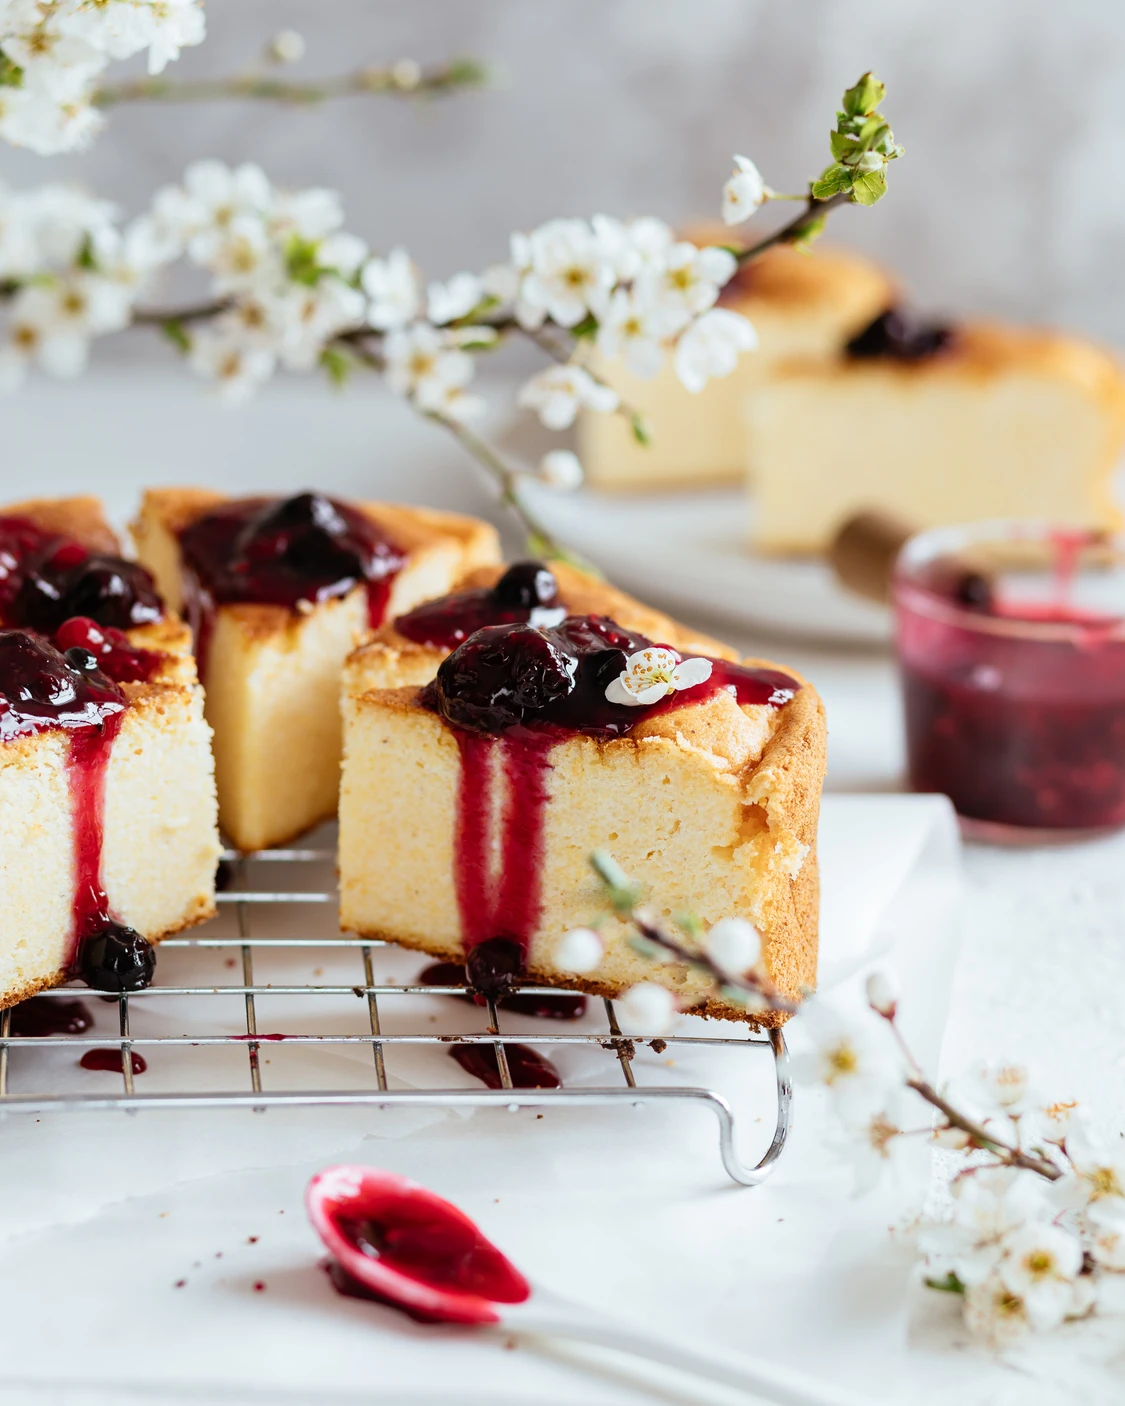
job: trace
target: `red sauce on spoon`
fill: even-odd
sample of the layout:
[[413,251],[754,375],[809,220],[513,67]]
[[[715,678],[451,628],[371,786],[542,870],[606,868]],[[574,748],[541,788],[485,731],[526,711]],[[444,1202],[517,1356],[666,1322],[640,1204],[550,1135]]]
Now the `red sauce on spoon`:
[[312,1224],[332,1255],[331,1278],[339,1292],[389,1304],[423,1321],[483,1325],[500,1321],[494,1305],[525,1302],[532,1292],[528,1281],[458,1208],[407,1178],[375,1168],[337,1165],[314,1176],[306,1191],[306,1205]]

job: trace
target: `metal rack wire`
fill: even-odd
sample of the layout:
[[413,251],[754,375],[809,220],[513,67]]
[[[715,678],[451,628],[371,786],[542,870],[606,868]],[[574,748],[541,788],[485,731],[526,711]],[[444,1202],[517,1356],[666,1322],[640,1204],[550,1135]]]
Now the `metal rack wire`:
[[[713,1022],[698,1022],[692,1032],[664,1035],[654,1048],[674,1050],[695,1046],[722,1052],[730,1061],[772,1055],[776,1087],[776,1116],[770,1144],[756,1165],[746,1165],[736,1149],[736,1116],[728,1099],[711,1088],[637,1081],[637,1046],[654,1039],[623,1035],[611,1000],[590,1000],[598,1015],[597,1027],[557,1032],[542,1021],[518,1031],[502,1028],[501,1013],[492,999],[479,1009],[485,1028],[455,1033],[389,1028],[383,1014],[390,999],[465,995],[463,987],[375,980],[375,954],[399,949],[349,936],[281,936],[279,916],[337,902],[331,882],[308,887],[309,873],[330,868],[335,852],[320,848],[270,850],[251,856],[224,854],[234,883],[218,895],[220,918],[189,935],[163,941],[160,953],[221,954],[242,980],[164,985],[159,978],[149,989],[116,998],[117,1036],[87,1034],[13,1035],[11,1010],[0,1012],[0,1114],[89,1109],[248,1108],[259,1111],[278,1106],[409,1106],[531,1108],[645,1105],[681,1101],[709,1107],[717,1120],[721,1158],[730,1178],[745,1187],[760,1184],[774,1168],[790,1132],[792,1095],[782,1032],[760,1033]],[[494,1048],[501,1088],[392,1087],[388,1077],[387,1054],[415,1047],[449,1048],[456,1044],[485,1044]],[[275,1088],[263,1076],[263,1050],[282,1040],[289,1046],[369,1048],[372,1063],[355,1088]],[[240,1087],[137,1091],[132,1054],[213,1049],[237,1050],[245,1058]],[[352,997],[364,1002],[367,1030],[350,1033],[270,1034],[259,1030],[259,1001],[263,998]],[[506,1050],[515,1044],[606,1051],[607,1060],[593,1085],[540,1089],[514,1088]],[[120,1049],[122,1089],[111,1093],[37,1087],[30,1050],[66,1049],[80,1053],[109,1044]],[[150,1002],[185,998],[179,1012],[207,1010],[211,1022],[223,998],[241,998],[239,1029],[216,1033],[138,1033],[132,1028],[134,1013],[150,1015]],[[351,963],[356,981],[255,981],[255,961],[268,955]],[[75,988],[63,987],[42,994],[47,999],[74,998]],[[279,887],[275,878],[304,878],[306,887]],[[11,1088],[15,1061],[21,1063],[21,1088]],[[518,989],[527,994],[557,994],[528,984]],[[256,887],[263,875],[273,880],[269,887]]]

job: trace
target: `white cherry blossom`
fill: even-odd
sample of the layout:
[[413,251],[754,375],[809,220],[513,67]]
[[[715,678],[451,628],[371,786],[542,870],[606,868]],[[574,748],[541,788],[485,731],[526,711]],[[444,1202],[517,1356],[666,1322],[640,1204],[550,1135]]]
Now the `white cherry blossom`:
[[202,4],[197,0],[152,0],[153,29],[148,48],[148,72],[153,75],[160,74],[169,63],[179,58],[182,48],[200,44],[205,36],[205,19]]
[[681,660],[675,651],[663,647],[648,647],[627,657],[625,670],[606,687],[605,696],[609,702],[630,706],[648,706],[675,692],[691,688],[707,681],[712,671],[712,661],[696,657]]
[[472,358],[453,344],[445,333],[427,323],[421,322],[389,333],[384,344],[388,385],[398,394],[413,400],[422,410],[460,420],[475,417],[483,407],[476,397],[468,396],[466,389],[474,374]]
[[627,1034],[651,1036],[660,1036],[668,1033],[674,1024],[677,1012],[675,998],[669,990],[654,983],[642,982],[631,987],[615,1003],[621,1027]]
[[560,327],[572,327],[583,321],[588,313],[600,311],[615,280],[614,270],[602,254],[598,239],[588,222],[580,219],[557,219],[540,226],[529,237],[529,268],[520,285],[521,315],[531,327],[538,326],[548,317]]
[[232,168],[217,160],[207,159],[191,163],[185,170],[182,186],[167,187],[156,194],[153,210],[156,220],[164,225],[169,236],[179,236],[186,244],[191,259],[204,267],[209,266],[230,227],[239,219],[262,220],[271,211],[274,190],[264,172],[253,162]]
[[368,256],[368,245],[363,239],[341,230],[330,234],[320,241],[317,250],[317,260],[320,267],[332,269],[345,279],[353,279]]
[[1016,1062],[981,1061],[961,1083],[967,1095],[985,1114],[1018,1117],[1032,1108],[1036,1102],[1034,1072],[1029,1065]]
[[690,393],[699,393],[710,379],[725,377],[732,374],[742,353],[754,350],[758,344],[757,334],[752,324],[742,315],[726,309],[713,309],[704,314],[679,337],[674,354],[675,370],[681,382]]
[[288,369],[299,371],[311,369],[318,361],[328,341],[342,331],[357,326],[361,321],[366,303],[363,293],[335,277],[321,277],[313,286],[296,284],[268,301],[272,321],[279,329],[278,348],[281,361]]
[[725,917],[715,923],[704,938],[704,947],[709,957],[722,971],[735,976],[743,975],[759,962],[761,955],[761,937],[757,928],[746,919],[738,917]]
[[268,204],[270,234],[282,238],[295,234],[303,239],[313,241],[324,239],[339,229],[345,220],[340,194],[329,188],[313,187],[300,190],[277,190]]
[[909,1125],[909,1107],[903,1088],[887,1088],[882,1097],[871,1104],[857,1103],[854,1108],[848,1108],[840,1121],[838,1133],[829,1140],[830,1149],[851,1166],[853,1177],[853,1192],[858,1196],[872,1190],[894,1167],[906,1149],[908,1141],[902,1135]]
[[235,322],[224,322],[211,327],[202,327],[192,334],[188,363],[198,374],[214,382],[220,398],[230,404],[241,402],[253,395],[273,374],[276,367],[276,355],[267,348],[250,343],[239,335]]
[[878,1025],[869,1017],[863,1020],[851,1019],[823,1000],[812,998],[805,1001],[801,1010],[801,1025],[812,1046],[793,1057],[794,1077],[804,1082],[826,1087],[832,1095],[838,1111],[850,1117],[877,1107],[886,1100],[888,1087],[897,1086],[901,1075],[901,1062],[882,1025]]
[[405,327],[417,317],[421,302],[418,280],[414,266],[404,248],[395,248],[386,259],[373,258],[364,266],[361,276],[362,287],[371,300],[368,310],[367,319],[371,326],[382,331],[390,331]]
[[723,187],[721,213],[725,224],[731,226],[743,223],[752,216],[771,192],[764,182],[754,162],[748,158],[736,154],[734,158],[735,170]]
[[1125,1273],[1125,1204],[1114,1200],[1100,1200],[1089,1207],[1086,1216],[1089,1229],[1090,1248],[1093,1258],[1103,1269],[1118,1273]]
[[688,241],[673,244],[665,253],[660,266],[642,273],[637,282],[644,295],[663,308],[669,316],[682,326],[714,306],[721,290],[737,269],[737,261],[728,250],[715,246],[700,248]]
[[1034,1326],[1040,1329],[1056,1327],[1072,1311],[1074,1302],[1073,1286],[1083,1264],[1083,1249],[1077,1237],[1054,1223],[1045,1222],[1025,1226],[1012,1233],[1005,1242],[1005,1253],[999,1269],[999,1277],[1008,1289],[1023,1300],[1027,1314]]
[[650,380],[658,374],[665,360],[665,341],[676,329],[666,312],[657,304],[637,290],[618,288],[612,295],[599,326],[597,345],[600,352],[609,360],[620,358],[634,375]]
[[601,938],[592,928],[579,927],[564,933],[555,950],[555,963],[560,970],[582,975],[592,972],[600,965],[604,955],[604,948]]
[[1011,1348],[1027,1337],[1033,1330],[1034,1326],[1025,1302],[1021,1296],[1012,1292],[998,1274],[992,1276],[969,1288],[966,1293],[964,1309],[965,1322],[971,1333],[998,1350]]
[[464,317],[479,304],[484,294],[481,279],[473,274],[465,272],[455,275],[445,283],[431,282],[427,291],[427,316],[429,321],[440,326]]
[[878,970],[869,975],[865,984],[865,993],[869,1006],[878,1014],[886,1018],[894,1018],[898,1001],[898,985],[886,971]]
[[551,430],[566,430],[574,421],[581,406],[606,414],[616,410],[620,402],[618,393],[597,380],[581,367],[573,364],[551,366],[525,382],[518,395],[519,406],[537,411],[542,423]]
[[1006,1253],[1008,1238],[1030,1223],[1050,1223],[1053,1210],[1042,1179],[1019,1169],[999,1166],[974,1168],[953,1181],[952,1215],[947,1221],[926,1225],[919,1232],[918,1240],[933,1276],[939,1278],[951,1273],[966,1287],[982,1283],[997,1270]]
[[53,24],[43,23],[28,31],[11,35],[0,40],[0,48],[9,59],[23,70],[23,86],[27,91],[61,105],[80,101],[86,93],[93,79],[105,65],[104,56],[82,39],[68,35]]
[[672,230],[665,222],[654,217],[642,217],[626,223],[606,215],[595,215],[591,222],[601,255],[610,266],[619,281],[630,282],[645,272],[660,272],[663,268],[666,254],[675,242]]
[[206,248],[207,252],[204,261],[214,276],[214,290],[221,294],[252,290],[275,284],[281,279],[282,265],[276,244],[269,237],[265,223],[259,215],[245,214],[237,216],[227,224],[192,240],[196,249]]
[[1066,1154],[1072,1170],[1053,1185],[1052,1191],[1058,1204],[1069,1209],[1088,1211],[1095,1207],[1125,1208],[1125,1150],[1112,1150],[1084,1126],[1076,1126],[1069,1131],[1066,1138]]
[[282,64],[295,64],[305,56],[307,46],[304,36],[294,29],[283,29],[276,34],[270,43],[268,50],[270,59]]
[[584,474],[582,466],[576,454],[567,449],[555,449],[547,452],[540,461],[539,476],[542,481],[555,490],[563,492],[573,491],[582,485]]

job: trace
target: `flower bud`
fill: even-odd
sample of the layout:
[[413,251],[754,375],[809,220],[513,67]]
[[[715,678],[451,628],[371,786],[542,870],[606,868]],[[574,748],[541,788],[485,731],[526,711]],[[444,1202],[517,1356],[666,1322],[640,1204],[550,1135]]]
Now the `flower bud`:
[[550,487],[558,491],[567,492],[577,489],[583,481],[583,470],[580,460],[571,450],[557,449],[544,454],[540,464],[540,479]]
[[707,934],[705,940],[705,949],[709,957],[723,972],[733,976],[743,975],[759,961],[761,954],[761,940],[757,929],[747,920],[737,917],[727,917],[718,921]]
[[642,982],[630,988],[616,1004],[623,1030],[627,1033],[648,1036],[661,1036],[671,1029],[676,1013],[675,1001],[672,993],[665,988],[648,982]]
[[868,1003],[875,1012],[889,1020],[894,1018],[897,1010],[898,992],[896,984],[885,971],[874,971],[868,978],[866,984],[866,992]]
[[603,944],[597,933],[590,928],[580,927],[571,930],[564,934],[555,950],[555,962],[560,970],[577,974],[586,974],[595,970],[601,962],[604,954]]
[[291,64],[299,62],[304,56],[306,51],[306,41],[300,33],[291,29],[285,29],[275,35],[268,48],[268,57],[274,62],[281,64]]

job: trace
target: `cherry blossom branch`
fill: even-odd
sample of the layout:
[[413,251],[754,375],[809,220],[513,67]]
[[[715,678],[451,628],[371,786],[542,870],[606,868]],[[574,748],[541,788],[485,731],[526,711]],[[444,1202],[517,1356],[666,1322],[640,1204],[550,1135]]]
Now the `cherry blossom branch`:
[[729,971],[718,963],[705,948],[689,947],[660,926],[640,903],[641,894],[637,886],[631,883],[614,859],[604,851],[598,850],[591,855],[589,862],[605,886],[612,906],[619,917],[633,923],[644,942],[709,977],[719,989],[742,998],[750,1011],[769,1010],[793,1014],[799,1007],[778,994],[776,987],[764,972],[757,968],[742,974]]
[[941,1094],[926,1077],[918,1061],[911,1050],[897,1022],[897,999],[887,996],[868,985],[869,1007],[888,1024],[910,1070],[906,1085],[945,1117],[947,1126],[965,1133],[973,1146],[990,1152],[1006,1165],[1031,1171],[1051,1182],[1064,1175],[1059,1167],[1048,1159],[1026,1152],[989,1133],[983,1125],[962,1113]]
[[407,59],[387,66],[371,65],[343,75],[304,83],[263,74],[232,75],[215,79],[184,80],[146,77],[98,87],[91,99],[99,109],[136,101],[201,102],[229,99],[255,99],[295,106],[310,106],[346,96],[379,94],[403,97],[437,97],[487,86],[491,76],[485,65],[471,58],[460,58],[425,67]]
[[800,198],[805,199],[805,208],[795,217],[770,235],[742,250],[731,248],[740,266],[758,258],[770,248],[784,244],[802,244],[810,242],[820,233],[828,213],[832,210],[851,201],[847,192],[839,192],[826,199],[817,199],[811,194]]

